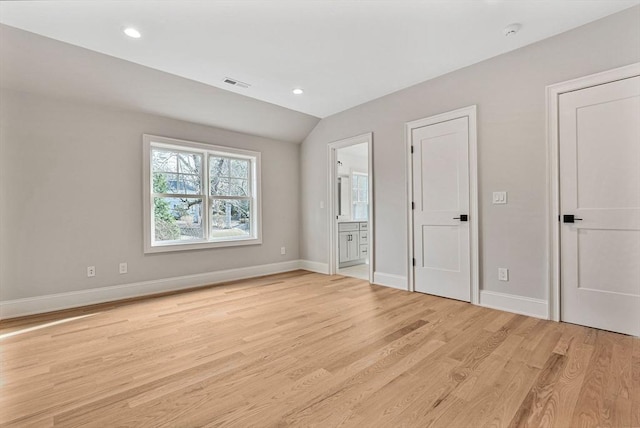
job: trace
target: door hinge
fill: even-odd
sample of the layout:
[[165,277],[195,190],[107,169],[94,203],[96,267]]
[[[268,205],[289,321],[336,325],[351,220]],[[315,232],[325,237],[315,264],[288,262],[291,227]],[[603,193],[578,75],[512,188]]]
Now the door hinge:
[[412,210],[416,209],[415,208],[415,202],[412,202],[411,205]]
[[414,152],[414,148],[412,145],[410,150],[411,154],[415,153]]
[[412,265],[415,266],[416,266],[416,260],[414,257],[412,260]]

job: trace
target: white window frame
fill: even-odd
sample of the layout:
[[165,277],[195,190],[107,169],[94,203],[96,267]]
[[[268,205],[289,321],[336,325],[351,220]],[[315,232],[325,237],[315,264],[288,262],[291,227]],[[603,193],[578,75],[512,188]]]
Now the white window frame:
[[[355,183],[359,183],[360,179],[356,180],[355,177],[360,176],[366,177],[367,185],[367,190],[369,185],[369,177],[368,173],[354,170],[351,170],[351,183],[350,187],[351,193],[351,204],[350,208],[352,212],[352,220],[357,221],[368,221],[368,218],[363,219],[355,217],[355,211],[354,205],[359,204],[366,203],[367,207],[366,213],[368,217],[368,203],[369,205],[368,196],[368,190],[367,193],[367,201],[360,201],[358,195],[354,196],[353,188]],[[358,185],[358,191],[360,188]]]
[[[247,150],[176,139],[146,134],[143,134],[143,206],[144,232],[144,253],[153,253],[178,251],[261,244],[262,240],[261,176],[261,153]],[[184,241],[174,241],[156,242],[154,238],[154,200],[151,163],[152,148],[160,148],[192,153],[202,154],[202,184],[201,195],[180,195],[180,197],[197,198],[202,198],[203,239]],[[250,197],[251,211],[251,236],[234,236],[209,240],[211,199],[221,199],[209,194],[209,177],[208,162],[209,156],[219,156],[251,160],[249,177],[251,193]]]

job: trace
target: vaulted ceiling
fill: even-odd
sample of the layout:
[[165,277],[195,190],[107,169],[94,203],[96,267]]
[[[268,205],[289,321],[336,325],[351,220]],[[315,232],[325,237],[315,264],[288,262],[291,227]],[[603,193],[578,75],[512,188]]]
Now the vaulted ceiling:
[[[365,0],[106,1],[17,1],[0,3],[2,69],[0,75],[4,86],[36,88],[56,95],[100,99],[105,102],[215,126],[291,141],[301,141],[320,119],[384,95],[551,36],[640,3],[636,0],[420,0]],[[506,37],[503,32],[506,25],[519,23],[519,33]],[[143,35],[135,40],[123,34],[125,27],[134,27]],[[228,76],[251,85],[246,89],[223,82]],[[303,95],[293,95],[294,87],[304,89]]]

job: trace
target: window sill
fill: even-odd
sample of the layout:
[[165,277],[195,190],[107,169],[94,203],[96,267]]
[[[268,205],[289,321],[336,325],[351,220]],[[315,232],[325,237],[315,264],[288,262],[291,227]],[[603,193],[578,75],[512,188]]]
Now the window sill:
[[175,242],[151,245],[145,244],[144,254],[182,251],[197,250],[217,248],[241,246],[262,244],[262,238],[243,238],[241,239],[237,239],[222,241],[212,241],[183,242]]

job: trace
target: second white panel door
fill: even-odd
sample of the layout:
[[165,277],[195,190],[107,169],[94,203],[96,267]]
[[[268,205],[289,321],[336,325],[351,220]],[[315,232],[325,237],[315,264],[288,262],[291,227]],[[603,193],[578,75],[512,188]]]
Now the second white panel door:
[[469,129],[468,116],[455,119],[419,128],[412,130],[413,159],[414,245],[415,266],[414,271],[415,290],[421,292],[470,302],[471,284],[469,206],[470,197],[469,188]]
[[634,77],[560,95],[559,114],[561,237],[561,320],[637,336],[640,335],[640,77]]

